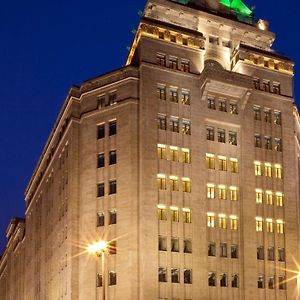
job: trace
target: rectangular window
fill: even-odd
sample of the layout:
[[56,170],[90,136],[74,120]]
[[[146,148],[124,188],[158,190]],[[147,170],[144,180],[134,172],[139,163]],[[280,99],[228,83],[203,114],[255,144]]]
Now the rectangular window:
[[274,150],[280,152],[282,152],[282,139],[280,138],[275,138],[274,141],[275,141],[275,145]]
[[215,158],[214,154],[206,153],[206,168],[209,169],[215,169]]
[[273,220],[268,218],[267,220],[266,218],[266,222],[267,232],[270,233],[274,233],[274,227]]
[[282,220],[278,220],[276,221],[277,225],[277,233],[280,234],[284,234],[284,222]]
[[237,216],[231,215],[230,218],[230,226],[231,230],[237,230],[238,228],[238,221]]
[[272,150],[272,140],[270,136],[266,136],[264,137],[265,141],[265,149],[270,150]]
[[255,174],[256,176],[260,176],[262,175],[262,171],[261,162],[257,161],[254,162]]
[[158,123],[158,129],[162,130],[166,130],[167,128],[166,129],[167,125],[167,120],[165,115],[158,114],[157,125]]
[[184,208],[182,209],[183,213],[183,222],[186,223],[191,223],[191,210],[188,208]]
[[219,185],[218,188],[219,195],[219,199],[224,200],[226,200],[227,196],[226,198],[226,187],[223,185]]
[[235,132],[229,132],[229,144],[234,145],[236,146],[237,144],[237,133]]
[[174,70],[178,70],[178,59],[175,57],[169,57],[169,68]]
[[273,83],[273,93],[275,94],[279,94],[277,95],[281,94],[280,84],[278,83]]
[[189,178],[182,178],[183,188],[183,192],[190,193],[191,191],[191,182]]
[[256,231],[258,232],[262,232],[263,230],[263,221],[261,217],[256,217]]
[[258,148],[261,148],[262,146],[262,142],[261,135],[259,134],[255,134],[254,137],[254,146]]
[[209,96],[207,100],[207,106],[210,110],[211,109],[215,110],[216,108],[215,102],[215,98],[211,96]]
[[158,241],[158,250],[161,251],[167,251],[167,238],[163,236],[159,236]]
[[231,258],[236,259],[238,258],[238,245],[231,245]]
[[215,186],[212,184],[207,184],[207,198],[212,199],[216,198],[215,197]]
[[257,287],[260,289],[264,289],[264,276],[263,275],[259,275],[257,281]]
[[192,270],[190,269],[184,269],[184,283],[187,284],[192,284]]
[[276,164],[274,167],[275,167],[275,177],[279,179],[282,179],[283,175],[282,177],[283,173],[282,175],[282,169],[281,165]]
[[222,46],[224,47],[231,48],[231,41],[227,40],[222,40]]
[[104,108],[106,104],[105,101],[105,95],[102,95],[98,97],[97,102],[98,109]]
[[270,289],[274,289],[275,287],[275,277],[273,276],[268,276],[268,280],[267,278],[268,282],[268,288]]
[[238,173],[238,159],[234,158],[230,158],[230,172],[234,173]]
[[227,112],[227,104],[225,100],[219,100],[218,105],[219,103],[219,111],[226,112]]
[[174,283],[180,283],[180,272],[178,268],[171,268],[171,282]]
[[191,161],[190,150],[185,148],[182,148],[183,163],[188,163],[188,165]]
[[213,213],[207,213],[207,227],[214,228],[215,226],[215,214]]
[[207,126],[206,131],[207,140],[214,141],[214,128],[212,127],[208,127]]
[[265,176],[270,177],[272,177],[272,167],[270,163],[265,163]]
[[166,221],[167,219],[166,207],[163,205],[158,205],[157,208],[158,216],[158,220],[161,221]]
[[227,171],[227,158],[223,156],[218,156],[218,162],[219,170],[222,171]]
[[224,229],[228,228],[227,227],[226,216],[223,214],[219,214],[219,228]]
[[182,121],[182,133],[186,135],[191,135],[191,124],[190,120],[184,119]]
[[179,118],[175,117],[171,117],[170,120],[170,131],[174,132],[179,133]]
[[105,225],[105,216],[103,212],[99,212],[98,214],[97,212],[97,227],[101,227]]
[[109,195],[116,194],[117,192],[117,181],[115,180],[110,180],[109,183]]
[[220,257],[227,257],[227,243],[220,243]]
[[108,245],[108,253],[109,255],[113,255],[117,254],[117,244],[116,240],[113,240],[109,242]]
[[173,161],[178,162],[179,160],[179,156],[178,147],[170,146],[170,157],[171,161]]
[[269,205],[273,205],[273,195],[272,191],[266,191],[266,204]]
[[256,203],[258,204],[262,204],[263,202],[263,196],[262,191],[261,189],[257,189],[255,190],[256,196]]
[[220,276],[220,287],[227,287],[227,274],[225,273],[221,273]]
[[263,80],[263,90],[267,92],[270,92],[270,81],[266,80]]
[[279,281],[278,286],[279,284],[279,290],[286,290],[286,277],[281,275],[278,277],[278,283]]
[[238,288],[239,286],[239,281],[238,274],[232,274],[232,278],[231,285],[232,288]]
[[214,36],[209,36],[209,43],[211,43],[215,45],[219,45],[219,38]]
[[237,103],[235,102],[230,102],[230,113],[233,114],[237,115],[238,113]]
[[218,142],[224,143],[226,142],[225,131],[224,129],[218,129]]
[[276,202],[277,206],[282,207],[284,204],[283,198],[283,194],[280,192],[276,192]]
[[97,272],[96,279],[96,287],[102,287],[102,274],[98,273]]
[[171,102],[178,103],[178,89],[176,88],[171,88],[170,91],[170,100]]
[[167,282],[167,268],[163,267],[159,267],[158,272],[158,281],[161,282]]
[[163,174],[158,174],[157,177],[157,185],[159,190],[166,190],[166,176]]
[[264,248],[263,246],[259,246],[258,248],[257,246],[257,260],[264,260]]
[[117,284],[117,277],[116,272],[112,271],[109,271],[109,277],[108,284],[109,286],[113,286]]
[[103,197],[105,192],[104,185],[104,183],[99,183],[97,186],[97,197]]
[[272,118],[271,115],[271,109],[265,109],[264,112],[264,121],[268,123],[271,123]]
[[181,60],[181,70],[184,72],[190,72],[190,65],[189,61],[183,60]]
[[167,66],[166,65],[166,55],[162,54],[159,54],[158,52],[157,57],[157,64],[163,67]]
[[113,210],[110,210],[109,213],[109,223],[110,225],[117,224],[117,212],[114,208]]
[[285,249],[283,248],[278,248],[278,261],[280,262],[284,262],[285,260]]
[[109,94],[109,99],[108,97],[109,101],[109,105],[113,105],[117,104],[117,94],[116,93],[113,93]]
[[115,150],[111,150],[109,153],[109,165],[113,165],[117,163],[117,151]]
[[184,253],[188,253],[188,254],[192,253],[192,241],[189,239],[185,239],[184,242]]
[[97,168],[101,168],[105,166],[105,158],[104,153],[99,153],[97,157]]
[[190,91],[186,90],[182,90],[181,97],[181,103],[184,105],[190,105],[190,99],[191,101],[190,97],[191,99],[190,95]]
[[259,120],[260,122],[261,118],[261,108],[258,106],[254,106],[253,108],[254,114],[254,118],[255,120]]
[[166,159],[166,145],[158,144],[157,147],[157,151],[158,159]]
[[97,126],[97,139],[103,139],[105,136],[105,124],[101,124]]
[[166,100],[166,87],[164,86],[158,86],[157,89],[157,98],[161,100]]
[[170,176],[169,181],[170,179],[170,190],[173,191],[179,191],[179,184],[178,177],[174,176]]
[[176,238],[172,237],[171,240],[171,251],[174,252],[179,252],[179,238]]
[[277,125],[281,125],[282,122],[281,117],[281,112],[279,111],[274,111],[274,123]]
[[115,120],[111,121],[109,123],[109,136],[112,136],[117,134],[117,121]]
[[208,256],[210,256],[215,257],[216,255],[216,244],[214,242],[210,242],[208,245]]
[[268,260],[270,261],[274,261],[275,258],[274,247],[268,247]]
[[177,207],[172,207],[170,208],[171,212],[171,218],[172,222],[179,222],[179,211]]
[[254,87],[256,89],[260,89],[260,79],[259,78],[255,78],[253,81]]
[[215,272],[209,272],[208,277],[208,286],[213,287],[217,286],[216,285],[216,276]]

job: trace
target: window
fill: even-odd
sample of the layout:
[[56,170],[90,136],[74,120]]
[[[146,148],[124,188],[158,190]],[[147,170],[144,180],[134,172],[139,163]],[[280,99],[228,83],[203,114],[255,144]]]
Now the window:
[[173,117],[171,117],[170,120],[170,129],[173,133],[174,132],[178,133],[179,131],[179,118]]
[[219,38],[214,36],[209,36],[209,43],[216,44],[214,45],[219,45]]
[[109,213],[109,223],[110,225],[117,224],[117,212],[114,208],[113,210],[110,210]]
[[264,289],[264,276],[263,275],[259,275],[257,281],[257,287],[260,289]]
[[266,218],[267,232],[270,233],[274,233],[274,231],[273,220],[268,218],[267,220]]
[[266,204],[269,205],[273,205],[273,195],[272,191],[266,191]]
[[109,153],[109,165],[113,165],[117,163],[117,151],[115,150],[111,150]]
[[219,195],[219,199],[224,200],[226,200],[226,187],[223,185],[219,185],[218,188]]
[[166,100],[166,87],[164,86],[158,86],[157,89],[157,98],[161,100]]
[[260,89],[260,79],[259,78],[255,78],[253,81],[254,87],[256,89]]
[[116,135],[117,131],[117,121],[115,120],[111,121],[109,123],[109,136],[111,136]]
[[276,192],[276,202],[277,206],[282,207],[283,205],[283,194],[280,192]]
[[183,163],[187,163],[189,164],[191,162],[190,151],[189,149],[183,148],[182,149]]
[[166,55],[162,54],[157,54],[157,64],[164,67],[166,66]]
[[218,142],[224,143],[226,142],[225,131],[224,129],[218,129]]
[[281,125],[282,121],[281,120],[281,112],[279,111],[274,111],[274,123],[277,125]]
[[100,227],[105,225],[105,217],[103,212],[99,212],[98,214],[97,212],[97,227]]
[[258,148],[261,148],[262,147],[262,143],[261,136],[260,134],[255,134],[254,137],[254,146]]
[[157,208],[158,216],[158,220],[162,221],[166,221],[167,220],[166,207],[163,205],[158,205]]
[[183,222],[186,223],[191,223],[191,210],[188,208],[184,208],[182,209],[183,213]]
[[166,176],[163,174],[158,174],[157,177],[157,181],[158,189],[161,190],[166,190]]
[[274,146],[275,151],[282,152],[282,139],[280,138],[276,138],[274,139],[275,143],[275,148]]
[[212,184],[207,184],[207,198],[212,199],[216,198],[215,197],[215,186]]
[[283,175],[282,177],[282,169],[281,165],[276,164],[274,167],[275,167],[275,177],[279,179],[282,179]]
[[216,276],[215,272],[209,272],[208,277],[208,286],[215,287],[216,285]]
[[238,221],[237,216],[233,215],[231,215],[230,218],[230,226],[231,230],[237,230],[238,228]]
[[114,241],[110,241],[108,245],[108,251],[110,255],[114,255],[117,254],[117,244],[116,240],[112,240]]
[[276,221],[277,225],[277,233],[280,234],[284,234],[284,222],[282,220],[278,220]]
[[222,46],[224,47],[231,48],[231,42],[228,40],[222,40]]
[[229,144],[234,145],[236,146],[237,144],[237,133],[235,132],[229,132]]
[[176,238],[172,237],[171,240],[171,251],[174,252],[179,252],[179,238]]
[[166,159],[166,145],[158,144],[157,147],[157,154],[159,159]]
[[188,254],[192,253],[192,241],[189,239],[185,239],[184,242],[184,253],[190,253]]
[[219,214],[219,226],[221,229],[225,229],[227,228],[226,215],[222,214]]
[[279,287],[279,290],[286,290],[286,280],[285,276],[281,275],[278,277],[279,285],[278,283]]
[[285,249],[283,248],[278,248],[278,261],[280,262],[284,262],[285,260]]
[[230,171],[233,173],[238,173],[238,159],[234,158],[230,158]]
[[183,119],[182,122],[182,133],[186,135],[191,135],[191,122],[189,120]]
[[158,272],[158,278],[159,282],[167,282],[167,268],[163,267],[159,267]]
[[221,273],[220,278],[220,287],[227,287],[227,274],[225,273]]
[[180,283],[180,273],[179,269],[175,268],[172,268],[171,271],[171,282],[174,283]]
[[263,80],[263,90],[267,92],[270,92],[270,81],[266,80]]
[[277,94],[281,94],[280,84],[278,83],[273,83],[273,93]]
[[262,232],[263,230],[263,221],[261,217],[256,217],[256,231],[258,232]]
[[272,177],[272,167],[270,163],[265,163],[265,176],[270,177]]
[[179,147],[170,146],[170,156],[172,157],[170,157],[172,161],[178,162],[179,161],[178,148]]
[[219,111],[226,112],[227,112],[227,104],[225,100],[219,100]]
[[176,176],[170,176],[170,190],[173,191],[179,191],[179,184],[178,177]]
[[267,278],[268,282],[268,288],[270,289],[274,289],[275,287],[275,277],[273,276],[268,276],[268,280]]
[[182,90],[181,104],[182,103],[184,105],[190,105],[190,91],[186,90]]
[[104,183],[99,183],[97,186],[97,197],[103,197],[105,192],[104,187]]
[[255,161],[254,163],[255,173],[256,176],[261,176],[262,174],[262,170],[261,163],[259,161]]
[[210,109],[216,110],[214,109],[216,109],[215,102],[215,98],[210,96],[209,96],[207,100],[207,107]]
[[101,95],[101,97],[100,95],[97,101],[97,103],[98,109],[103,108],[104,108],[106,103],[105,102],[105,95]]
[[191,183],[189,178],[182,178],[183,188],[183,192],[190,193],[191,191]]
[[190,269],[184,269],[184,283],[187,284],[192,284],[192,270]]
[[212,127],[208,127],[207,126],[206,131],[207,140],[214,141],[214,128]]
[[183,60],[181,62],[181,70],[184,72],[190,72],[190,65],[189,61]]
[[261,120],[261,108],[259,106],[255,106],[253,107],[254,115],[254,119],[257,120]]
[[213,213],[207,213],[207,227],[214,228],[215,226],[215,214]]
[[178,89],[176,88],[171,88],[170,91],[170,101],[173,102],[178,103]]
[[97,126],[97,139],[101,139],[105,137],[105,124],[101,124]]
[[258,204],[262,204],[263,202],[263,196],[262,191],[261,189],[257,189],[255,190],[256,196],[256,203]]
[[272,140],[270,136],[265,136],[264,140],[265,138],[265,149],[270,150],[272,150]]
[[177,207],[172,207],[170,208],[171,210],[171,218],[172,222],[179,222],[179,212]]
[[236,259],[238,258],[238,245],[231,245],[231,258]]
[[215,169],[215,158],[214,154],[206,153],[206,168],[209,169]]
[[97,168],[101,168],[105,166],[105,160],[104,153],[100,153],[99,155],[98,153],[97,162]]
[[159,236],[158,241],[158,250],[161,251],[167,251],[167,238],[163,236]]
[[231,287],[234,288],[238,288],[239,286],[238,274],[232,274]]
[[257,260],[264,260],[264,248],[263,246],[259,246],[258,248],[257,246]]
[[270,261],[274,261],[275,258],[274,247],[268,247],[268,260]]
[[162,130],[166,130],[167,122],[166,116],[164,115],[159,114],[158,117],[157,121],[158,123],[158,129]]
[[111,286],[116,285],[117,283],[117,277],[116,272],[112,271],[109,271],[109,276],[108,285]]
[[208,245],[208,256],[210,256],[215,257],[216,255],[216,244],[214,242],[210,242]]
[[170,57],[169,60],[169,67],[170,69],[177,70],[178,68],[178,59],[175,57]]
[[265,109],[264,112],[264,121],[268,123],[271,123],[272,118],[271,117],[271,110],[269,109]]
[[102,287],[102,274],[98,273],[97,272],[96,279],[96,287]]
[[109,105],[113,105],[117,104],[117,94],[116,93],[112,93],[110,94],[109,95]]
[[230,102],[230,113],[233,114],[237,115],[238,114],[237,103],[235,102]]
[[223,156],[218,156],[218,160],[219,170],[222,171],[227,171],[227,158]]
[[220,257],[227,257],[227,243],[220,243]]
[[115,180],[110,180],[109,183],[109,195],[116,194],[117,192],[117,181]]

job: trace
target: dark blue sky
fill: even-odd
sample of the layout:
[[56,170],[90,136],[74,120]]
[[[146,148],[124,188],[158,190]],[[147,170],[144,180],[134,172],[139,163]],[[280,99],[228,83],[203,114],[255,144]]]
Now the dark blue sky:
[[[130,45],[133,37],[131,30],[137,27],[139,18],[137,12],[145,7],[146,0],[108,1],[91,0],[81,1],[18,0],[14,1],[2,1],[0,13],[0,81],[1,124],[0,129],[1,142],[0,151],[0,253],[5,244],[5,230],[12,216],[24,216],[24,191],[70,86],[124,65],[127,54],[126,46]],[[284,2],[277,0],[255,1],[249,0],[245,2],[250,6],[256,5],[256,17],[268,20],[272,31],[276,32],[277,38],[274,48],[289,55],[297,65],[300,60],[299,27],[296,22],[299,18],[298,2],[294,0]],[[296,75],[300,72],[296,64]],[[299,76],[295,76],[297,85]],[[297,89],[295,95],[300,95]]]

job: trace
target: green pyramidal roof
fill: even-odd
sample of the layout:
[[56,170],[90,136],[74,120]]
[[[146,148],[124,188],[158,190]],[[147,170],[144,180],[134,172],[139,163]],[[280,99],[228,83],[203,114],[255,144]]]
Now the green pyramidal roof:
[[253,14],[253,12],[242,2],[244,1],[238,0],[220,0],[220,3],[225,6],[229,8],[230,10],[234,10],[237,13],[245,16],[249,16]]

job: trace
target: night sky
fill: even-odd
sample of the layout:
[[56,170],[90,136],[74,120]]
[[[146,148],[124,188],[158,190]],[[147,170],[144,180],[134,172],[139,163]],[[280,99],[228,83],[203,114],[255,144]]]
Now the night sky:
[[[11,218],[24,215],[24,191],[69,89],[72,84],[79,84],[88,79],[122,66],[125,62],[127,54],[126,47],[130,45],[133,38],[132,29],[136,28],[139,20],[138,11],[143,10],[146,0],[117,0],[113,1],[89,0],[83,1],[18,0],[14,1],[2,1],[0,11],[0,87],[1,119],[0,134],[1,138],[0,157],[0,253],[5,245],[5,231]],[[274,46],[275,49],[286,54],[296,62],[295,86],[298,85],[300,56],[299,27],[297,23],[299,12],[296,0],[285,1],[273,0],[260,1],[249,0],[244,2],[250,6],[256,5],[255,13],[256,17],[268,20],[272,31],[277,34],[277,41]],[[298,87],[295,95],[300,95]]]

